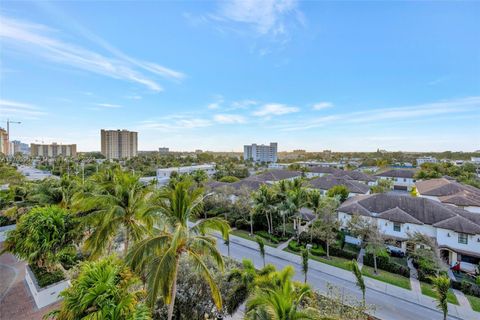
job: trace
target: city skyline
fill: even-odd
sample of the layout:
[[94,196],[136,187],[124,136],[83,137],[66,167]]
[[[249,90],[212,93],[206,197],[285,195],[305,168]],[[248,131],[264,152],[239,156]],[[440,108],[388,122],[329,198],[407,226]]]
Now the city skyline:
[[379,148],[391,151],[472,151],[480,149],[480,56],[480,30],[477,19],[480,4],[471,2],[416,2],[396,3],[301,2],[285,0],[277,2],[264,1],[259,4],[247,1],[187,3],[117,2],[114,6],[108,3],[51,2],[4,2],[0,14],[0,121],[11,119],[23,124],[10,126],[11,140],[33,143],[40,141],[76,144],[79,151],[100,151],[100,129],[125,129],[138,132],[138,150],[155,150],[166,145],[173,151],[185,150],[242,151],[243,144],[278,142],[280,151],[299,149],[310,151],[374,151]]

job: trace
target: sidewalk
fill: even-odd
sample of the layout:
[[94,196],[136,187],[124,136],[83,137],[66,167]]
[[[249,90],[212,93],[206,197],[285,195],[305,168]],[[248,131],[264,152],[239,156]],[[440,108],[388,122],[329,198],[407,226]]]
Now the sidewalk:
[[[417,279],[418,286],[413,290],[408,290],[383,282],[368,277],[364,277],[368,292],[368,290],[372,290],[380,292],[395,298],[404,300],[411,303],[434,310],[438,310],[436,307],[437,301],[421,293],[420,286]],[[309,260],[309,266],[310,270],[314,270],[337,278],[341,280],[350,282],[354,285],[356,280],[351,272],[346,270],[325,264],[314,260]],[[472,310],[469,305],[458,305],[449,304],[449,315],[461,319],[480,319],[480,314]],[[271,247],[266,246],[266,254],[286,261],[292,264],[301,265],[301,257],[291,253]],[[231,235],[229,240],[233,243],[255,250],[257,250],[256,244],[246,239]]]

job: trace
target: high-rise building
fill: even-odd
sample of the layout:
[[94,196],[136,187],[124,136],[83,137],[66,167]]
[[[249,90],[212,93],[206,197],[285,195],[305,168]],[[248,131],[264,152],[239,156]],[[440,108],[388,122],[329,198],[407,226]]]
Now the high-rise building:
[[30,153],[30,147],[29,145],[18,140],[14,140],[10,142],[10,149],[9,151],[12,156],[18,153],[21,153],[25,155],[29,155]]
[[41,156],[42,157],[56,157],[60,156],[69,157],[76,157],[77,153],[77,148],[76,144],[69,144],[65,145],[59,144],[55,143],[49,144],[36,144],[32,143],[30,146],[30,152],[33,157]]
[[101,153],[108,159],[118,159],[131,158],[137,155],[138,151],[138,148],[137,144],[138,140],[137,132],[130,131],[126,130],[105,130],[101,129]]
[[169,152],[169,148],[167,147],[159,147],[159,153],[162,154],[168,154]]
[[8,134],[6,130],[2,128],[0,128],[0,154],[8,155],[9,153],[9,139]]
[[255,162],[273,163],[277,162],[277,151],[278,147],[277,143],[270,143],[270,145],[256,145],[258,144],[246,145],[244,147],[244,160],[251,160]]

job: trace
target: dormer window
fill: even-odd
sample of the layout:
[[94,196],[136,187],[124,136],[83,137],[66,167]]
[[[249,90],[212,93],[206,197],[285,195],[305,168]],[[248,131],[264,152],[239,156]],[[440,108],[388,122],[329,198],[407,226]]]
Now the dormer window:
[[394,222],[393,225],[393,230],[397,232],[400,232],[401,230],[401,224],[397,222]]
[[458,243],[463,244],[468,244],[468,235],[464,233],[458,233]]

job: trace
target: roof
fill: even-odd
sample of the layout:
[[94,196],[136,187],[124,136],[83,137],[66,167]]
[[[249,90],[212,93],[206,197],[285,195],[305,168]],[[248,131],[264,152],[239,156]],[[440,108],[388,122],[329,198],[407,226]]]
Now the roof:
[[351,171],[339,170],[333,174],[334,176],[341,177],[346,177],[347,179],[360,181],[371,182],[378,180],[375,176],[369,175],[359,171]]
[[472,186],[464,185],[453,180],[442,177],[444,178],[425,180],[416,182],[416,187],[419,194],[429,196],[437,196],[441,202],[452,204],[459,206],[480,206],[480,190]]
[[296,215],[298,217],[302,219],[303,220],[310,221],[314,220],[316,216],[311,209],[310,209],[303,207],[302,207]]
[[415,218],[398,207],[397,207],[390,209],[383,212],[376,216],[379,218],[389,220],[394,222],[405,223],[419,224],[419,225],[423,224],[422,222]]
[[350,180],[344,177],[324,176],[309,181],[307,185],[312,188],[324,190],[328,190],[335,186],[341,185],[346,186],[350,193],[364,194],[368,193],[370,189],[368,185],[356,181]]
[[266,183],[261,181],[256,181],[244,179],[233,183],[229,183],[216,181],[209,182],[207,183],[207,187],[211,189],[218,190],[223,188],[226,189],[231,189],[232,193],[235,194],[240,194],[240,191],[245,190],[250,191],[254,191],[258,189],[259,189],[262,184]]
[[376,176],[381,177],[386,177],[405,178],[414,178],[415,171],[411,170],[403,169],[392,169],[394,170],[390,170],[380,173],[376,174]]
[[264,182],[273,181],[278,181],[286,179],[289,179],[302,176],[302,173],[298,171],[281,170],[280,169],[276,170],[271,170],[258,175],[252,176],[249,177],[241,181],[247,180],[252,181],[260,181]]
[[342,170],[330,167],[319,166],[315,166],[315,167],[308,168],[309,170],[309,172],[318,173],[333,174],[338,171],[342,171]]
[[432,226],[469,234],[480,234],[480,214],[470,212],[454,206],[444,204],[437,201],[426,198],[418,197],[413,197],[409,195],[388,193],[367,195],[350,198],[339,207],[338,211],[351,214],[355,213],[377,217],[397,222],[406,223],[427,224]]

